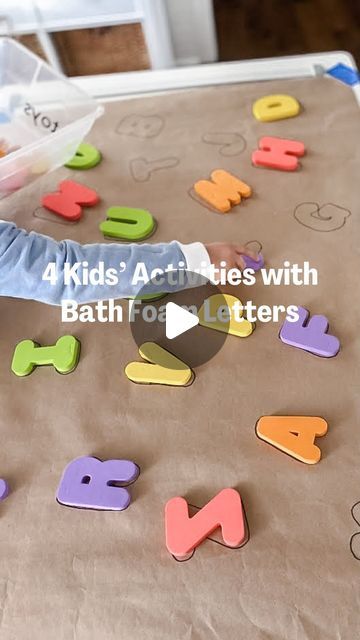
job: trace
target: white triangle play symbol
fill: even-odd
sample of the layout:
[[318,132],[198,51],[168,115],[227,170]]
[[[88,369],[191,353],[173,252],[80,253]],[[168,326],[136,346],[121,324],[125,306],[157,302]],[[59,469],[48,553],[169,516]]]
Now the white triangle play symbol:
[[166,335],[167,339],[173,339],[199,324],[199,318],[192,313],[184,309],[178,305],[172,302],[166,303]]

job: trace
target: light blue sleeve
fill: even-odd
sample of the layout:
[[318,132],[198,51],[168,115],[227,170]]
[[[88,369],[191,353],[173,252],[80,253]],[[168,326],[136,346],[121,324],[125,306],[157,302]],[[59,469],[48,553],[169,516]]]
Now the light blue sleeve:
[[[58,306],[65,299],[72,299],[79,303],[91,302],[113,298],[123,298],[136,296],[142,285],[132,283],[134,271],[137,263],[144,263],[149,273],[156,268],[165,270],[172,264],[176,270],[181,262],[187,266],[185,256],[178,242],[155,244],[122,244],[118,243],[82,245],[70,240],[58,242],[46,236],[33,232],[27,232],[17,228],[15,224],[7,222],[0,222],[0,295],[34,300]],[[104,269],[115,268],[118,274],[119,282],[114,285],[78,284],[72,282],[66,285],[63,278],[65,263],[72,264],[87,261],[89,269],[98,267],[100,262],[104,262]],[[56,263],[57,282],[54,284],[42,279],[48,263]],[[181,287],[167,284],[164,291],[171,291]],[[159,293],[159,287],[149,285],[149,291]],[[120,274],[120,262],[126,263],[126,269]]]

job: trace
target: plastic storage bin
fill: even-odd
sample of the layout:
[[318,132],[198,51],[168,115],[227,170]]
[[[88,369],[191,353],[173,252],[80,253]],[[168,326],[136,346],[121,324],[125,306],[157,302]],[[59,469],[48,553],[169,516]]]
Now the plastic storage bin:
[[24,47],[10,38],[0,38],[0,140],[4,140],[9,147],[20,147],[0,158],[0,199],[30,183],[40,176],[66,163],[75,153],[80,143],[91,128],[96,118],[103,113],[103,108],[94,100]]

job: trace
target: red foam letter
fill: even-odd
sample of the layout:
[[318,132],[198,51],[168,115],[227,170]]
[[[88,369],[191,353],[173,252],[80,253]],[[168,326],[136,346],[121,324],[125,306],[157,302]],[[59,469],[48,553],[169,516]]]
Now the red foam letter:
[[169,552],[178,559],[184,559],[206,538],[220,526],[225,545],[234,548],[239,547],[244,541],[246,537],[246,530],[241,499],[237,491],[231,488],[226,488],[219,493],[197,513],[193,517],[189,517],[188,505],[185,499],[181,497],[176,497],[169,500],[165,507],[165,517],[166,545]]
[[99,200],[98,194],[95,191],[84,185],[71,180],[65,180],[59,183],[59,191],[54,193],[46,194],[42,199],[42,206],[48,209],[58,215],[68,220],[73,221],[78,220],[82,214],[82,209],[80,205],[89,206],[95,205]]
[[299,141],[285,139],[273,137],[262,137],[259,142],[259,150],[252,152],[252,161],[255,166],[261,166],[288,171],[295,171],[298,167],[298,157],[305,155],[305,148],[303,143]]

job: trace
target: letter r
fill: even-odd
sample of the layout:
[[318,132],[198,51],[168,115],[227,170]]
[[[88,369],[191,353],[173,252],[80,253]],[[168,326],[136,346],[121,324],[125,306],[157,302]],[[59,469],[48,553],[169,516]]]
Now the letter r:
[[127,485],[133,483],[139,475],[139,467],[133,462],[126,460],[112,460],[102,461],[96,458],[84,456],[76,459],[69,463],[65,469],[57,491],[57,501],[65,506],[103,510],[122,510],[127,508],[130,502],[130,495],[127,489],[118,484]]

